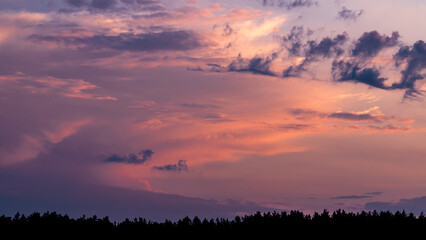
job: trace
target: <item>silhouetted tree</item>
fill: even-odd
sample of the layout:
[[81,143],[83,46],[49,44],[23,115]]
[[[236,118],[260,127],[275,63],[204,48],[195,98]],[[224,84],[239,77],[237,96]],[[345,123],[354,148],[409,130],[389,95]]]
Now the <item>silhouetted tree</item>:
[[206,219],[201,220],[196,216],[191,219],[187,216],[175,222],[166,219],[163,223],[148,221],[143,218],[126,219],[118,223],[112,223],[108,217],[100,218],[95,215],[91,217],[82,216],[76,219],[71,218],[67,215],[62,215],[56,212],[48,212],[41,214],[36,212],[27,216],[23,214],[17,213],[12,217],[4,215],[0,216],[0,231],[6,236],[13,234],[20,237],[29,236],[33,237],[37,236],[61,238],[84,238],[88,236],[95,238],[117,238],[121,239],[134,238],[139,238],[143,239],[152,236],[159,238],[171,238],[182,237],[198,239],[207,238],[222,238],[226,237],[241,238],[249,238],[258,237],[264,239],[278,236],[283,239],[294,237],[298,239],[318,237],[362,238],[371,237],[383,238],[388,237],[401,237],[405,239],[421,234],[426,234],[426,218],[422,212],[417,218],[413,213],[407,213],[403,211],[392,212],[388,211],[376,212],[378,211],[367,212],[363,211],[356,213],[337,210],[331,213],[326,210],[320,213],[315,212],[311,215],[298,211],[257,213],[251,215],[237,216],[231,220],[226,218]]

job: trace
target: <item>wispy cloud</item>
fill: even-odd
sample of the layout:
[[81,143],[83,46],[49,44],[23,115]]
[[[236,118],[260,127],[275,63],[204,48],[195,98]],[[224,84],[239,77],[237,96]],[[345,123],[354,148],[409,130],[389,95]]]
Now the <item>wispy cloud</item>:
[[372,196],[368,195],[347,195],[345,196],[341,196],[333,197],[330,199],[361,199],[372,198]]
[[127,155],[123,155],[113,154],[103,160],[105,162],[125,163],[128,164],[143,164],[147,161],[151,159],[151,158],[154,153],[151,149],[147,149],[135,154],[136,153],[131,153]]
[[79,47],[91,51],[99,49],[109,49],[125,51],[144,51],[148,52],[153,51],[169,50],[182,51],[199,48],[207,45],[202,39],[200,35],[192,31],[178,30],[180,31],[172,31],[156,32],[141,34],[121,34],[116,36],[104,35],[98,35],[87,37],[78,37],[54,36],[35,34],[31,35],[28,39],[32,41],[58,43],[56,44],[71,47]]
[[186,160],[179,160],[178,163],[174,164],[168,164],[161,166],[154,166],[153,168],[154,170],[165,171],[177,172],[184,171],[188,171],[188,166],[186,162]]
[[314,0],[263,0],[263,5],[266,6],[275,6],[279,7],[286,8],[289,10],[296,8],[305,7],[309,7],[318,5],[318,1]]
[[100,88],[100,87],[89,82],[85,81],[81,79],[65,79],[57,78],[49,76],[43,77],[34,76],[30,76],[22,74],[15,74],[17,75],[0,76],[0,84],[8,82],[12,82],[21,86],[29,91],[34,94],[55,94],[66,97],[99,100],[110,100],[115,101],[118,99],[115,97],[96,93]]
[[347,20],[356,21],[360,16],[364,14],[364,10],[352,10],[345,8],[347,7],[342,7],[342,8],[338,13],[338,18],[343,20]]

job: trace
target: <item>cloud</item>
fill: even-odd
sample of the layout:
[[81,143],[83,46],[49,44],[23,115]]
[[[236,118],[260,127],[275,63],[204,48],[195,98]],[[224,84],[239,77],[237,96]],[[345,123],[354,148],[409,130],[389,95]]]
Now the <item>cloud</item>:
[[369,110],[362,112],[339,112],[327,113],[315,111],[314,110],[295,108],[297,109],[288,109],[287,111],[292,115],[297,116],[298,119],[303,119],[316,117],[321,118],[331,118],[340,120],[355,121],[367,121],[382,122],[382,120],[386,119],[388,119],[379,114],[375,114],[367,113],[372,110],[370,108]]
[[229,36],[233,33],[234,29],[233,31],[233,27],[232,29],[229,24],[226,24],[223,30],[224,34],[224,35]]
[[371,126],[373,125],[368,126],[368,128],[373,130],[390,131],[399,131],[406,132],[411,130],[412,129],[408,126],[409,127],[404,127],[398,126],[391,124],[389,124],[385,126]]
[[307,124],[279,124],[275,126],[278,130],[284,131],[299,130],[303,130],[311,127],[311,125]]
[[415,94],[419,94],[419,92],[415,86],[416,81],[424,79],[424,73],[422,76],[422,72],[426,67],[426,44],[423,40],[419,40],[410,47],[406,46],[401,47],[398,52],[394,56],[395,64],[398,68],[403,62],[407,66],[401,71],[402,77],[400,82],[392,84],[392,88],[397,89],[409,89],[406,93],[406,97],[411,97]]
[[263,0],[263,5],[266,6],[270,5],[271,6],[276,6],[286,8],[289,10],[293,9],[294,8],[305,7],[309,7],[318,5],[318,2],[314,0]]
[[160,2],[161,1],[155,0],[121,0],[121,2],[128,4],[138,4],[142,5],[147,4],[156,4]]
[[172,31],[156,32],[140,34],[122,34],[114,36],[104,35],[98,35],[87,37],[48,36],[37,34],[30,35],[28,39],[37,42],[53,42],[62,45],[76,47],[90,50],[107,49],[111,49],[125,51],[156,51],[167,50],[184,51],[198,48],[208,45],[203,42],[200,35],[192,31],[179,30],[177,31]]
[[[312,40],[308,41],[304,41],[305,35],[311,35],[311,30],[304,31],[304,28],[295,26],[288,35],[282,37],[281,41],[282,45],[288,52],[289,56],[294,57],[302,57],[303,59],[301,63],[294,65],[292,65],[283,70],[282,75],[271,70],[274,62],[282,51],[277,51],[272,53],[268,56],[256,56],[252,58],[243,58],[240,53],[237,58],[232,61],[228,66],[224,67],[217,64],[208,64],[210,72],[246,72],[269,76],[280,76],[285,78],[299,76],[302,72],[306,70],[305,66],[312,62],[319,61],[320,59],[327,58],[338,57],[344,53],[342,46],[348,39],[347,34],[345,33],[339,34],[332,38],[328,37],[323,38],[319,42]],[[198,71],[204,71],[199,67],[197,68],[189,68],[189,70]]]
[[180,106],[188,108],[201,109],[220,108],[219,106],[212,104],[205,104],[189,103],[184,103],[180,105]]
[[299,64],[301,65],[291,66],[289,66],[289,67],[283,70],[282,76],[283,78],[296,77],[300,76],[301,73],[306,70],[303,64]]
[[376,31],[371,31],[363,34],[357,41],[351,53],[353,60],[349,61],[338,60],[334,60],[332,66],[332,72],[333,80],[339,82],[343,82],[347,81],[363,83],[377,88],[389,90],[400,89],[405,89],[404,98],[416,98],[423,93],[415,85],[418,80],[424,79],[424,73],[422,76],[422,72],[426,67],[426,45],[424,41],[420,40],[413,44],[413,46],[402,46],[393,57],[396,68],[405,65],[405,67],[401,72],[402,76],[399,82],[388,85],[384,84],[387,78],[381,76],[380,70],[376,66],[369,67],[365,67],[370,63],[370,59],[376,56],[382,49],[393,47],[400,43],[398,32],[393,32],[391,38],[385,35],[381,35]]
[[297,119],[304,120],[304,119],[308,119],[316,117],[325,117],[329,114],[320,113],[320,112],[308,109],[295,108],[292,108],[285,110],[292,115],[297,117]]
[[375,67],[365,68],[361,67],[358,63],[354,62],[348,62],[341,60],[339,61],[335,60],[332,64],[332,75],[333,81],[340,82],[346,82],[348,81],[358,83],[363,83],[377,88],[384,89],[390,89],[390,87],[385,85],[386,78],[380,77],[381,73],[380,70]]
[[152,150],[148,149],[144,150],[143,150],[137,154],[131,153],[127,155],[120,155],[114,154],[104,159],[104,162],[127,163],[125,164],[142,164],[151,159],[151,158],[154,153]]
[[158,0],[119,0],[122,4],[121,9],[125,8],[129,11],[135,10],[137,11],[156,12],[165,11],[166,7],[160,3],[162,2]]
[[337,35],[333,38],[327,37],[323,38],[318,44],[316,41],[308,41],[308,46],[309,46],[305,54],[305,57],[309,58],[316,57],[331,57],[343,55],[344,51],[341,46],[348,40],[348,37],[346,32]]
[[[152,0],[119,0],[121,1],[115,0],[65,0],[66,3],[73,8],[79,8],[79,9],[83,8],[88,10],[97,12],[98,11],[115,10],[119,11],[125,9],[124,7],[127,7],[131,9],[132,8],[139,10],[154,11],[164,10],[164,6],[160,5],[160,1]],[[67,12],[67,9],[62,9],[62,12]]]
[[[426,66],[426,44],[423,40],[418,41],[411,46],[402,46],[394,56],[395,64],[396,67],[405,66],[401,71],[402,77],[400,81],[392,84],[386,84],[388,78],[382,75],[383,66],[375,66],[374,59],[379,53],[385,49],[394,47],[402,44],[399,40],[400,36],[397,31],[392,32],[391,36],[374,31],[364,32],[358,39],[348,46],[347,42],[349,38],[346,31],[333,37],[327,36],[318,41],[314,40],[306,40],[314,33],[310,29],[305,30],[302,26],[294,26],[288,34],[280,38],[281,48],[265,56],[256,56],[252,58],[243,58],[241,53],[227,66],[212,63],[206,65],[211,67],[207,70],[200,67],[187,69],[194,71],[225,72],[246,72],[270,76],[278,76],[283,78],[294,77],[299,77],[304,72],[309,70],[308,66],[312,63],[321,61],[325,59],[333,59],[331,67],[332,80],[335,82],[345,82],[362,83],[372,87],[387,90],[402,89],[406,90],[404,98],[415,98],[423,93],[415,85],[416,81],[424,79],[424,75],[422,72]],[[276,69],[280,67],[277,66],[283,58],[294,62],[282,68],[282,72],[280,75]],[[286,51],[287,56],[282,57],[284,51]]]
[[[0,130],[7,139],[0,139],[1,146],[0,149],[0,166],[19,163],[36,158],[38,156],[42,153],[46,154],[50,151],[51,146],[60,143],[65,139],[77,133],[84,127],[91,123],[91,119],[86,119],[82,120],[63,122],[42,131],[32,132],[23,132],[22,125],[18,129],[10,123],[7,125],[10,131],[14,131],[12,138],[5,128]],[[25,128],[34,123],[32,121],[30,124],[26,124]],[[17,131],[21,131],[20,136],[18,135]],[[8,120],[3,116],[4,121]],[[18,142],[13,141],[18,138]],[[33,125],[29,128],[35,128]]]
[[369,193],[364,193],[367,195],[380,195],[384,192],[367,192]]
[[[293,26],[289,34],[286,35],[281,38],[282,43],[283,47],[287,49],[289,53],[290,56],[299,56],[303,46],[303,42],[305,37],[305,32],[303,27],[301,26]],[[308,30],[306,34],[308,35],[312,34],[312,31]]]
[[263,123],[266,127],[280,131],[284,132],[295,131],[302,131],[313,127],[313,125],[307,124],[289,123],[291,124],[275,124]]
[[336,58],[344,53],[343,45],[348,39],[346,32],[337,35],[333,38],[327,37],[324,38],[319,42],[312,40],[302,43],[303,28],[293,28],[291,33],[287,36],[283,38],[283,42],[288,51],[290,55],[301,57],[304,58],[302,62],[296,65],[292,65],[285,69],[283,71],[282,77],[286,78],[299,76],[303,71],[306,71],[306,66],[312,62],[318,61],[324,58]]
[[177,164],[169,164],[161,166],[154,166],[153,169],[161,171],[170,171],[177,172],[184,171],[188,171],[188,166],[186,162],[186,160],[179,160]]
[[417,215],[426,210],[426,196],[421,197],[409,199],[402,199],[396,202],[369,202],[365,204],[365,208],[368,210],[386,211],[390,210],[389,211],[393,212],[405,210],[407,212],[411,212]]
[[28,90],[34,94],[42,94],[46,95],[51,94],[55,94],[66,97],[99,100],[111,100],[115,101],[118,99],[112,96],[96,94],[92,92],[100,88],[99,86],[93,84],[80,79],[62,79],[49,76],[39,77],[25,75],[21,74],[15,75],[8,75],[0,76],[0,85],[6,82],[11,82]]
[[380,122],[380,120],[375,116],[371,114],[367,113],[357,114],[359,113],[341,112],[335,112],[337,113],[333,113],[328,116],[329,118],[333,118],[345,120],[354,121],[375,121]]
[[88,6],[89,4],[89,0],[65,0],[66,3],[74,7],[81,8],[79,7]]
[[279,76],[271,70],[271,64],[279,54],[272,54],[271,56],[263,57],[254,57],[250,59],[244,58],[239,54],[237,58],[232,61],[228,66],[222,66],[218,64],[211,63],[205,64],[210,68],[206,69],[199,67],[191,68],[187,68],[187,70],[194,71],[220,72],[246,72],[254,74],[269,76]]
[[65,0],[66,3],[72,7],[79,8],[86,7],[91,10],[101,10],[103,11],[114,7],[118,3],[117,0]]
[[117,0],[92,0],[90,6],[94,8],[103,10],[108,9],[112,7],[117,4]]
[[256,57],[249,59],[242,58],[241,55],[238,55],[237,59],[236,59],[230,63],[226,70],[232,72],[250,72],[256,74],[271,76],[276,76],[276,74],[270,70],[270,66],[273,61],[277,56],[277,54],[273,54],[269,57],[265,57],[265,58],[260,57]]
[[[334,125],[335,128],[347,128],[352,130],[365,131],[378,131],[386,133],[389,132],[404,132],[411,131],[411,127],[407,122],[411,122],[404,119],[397,119],[393,117],[389,117],[380,112],[376,106],[367,110],[358,112],[321,112],[308,109],[295,108],[285,109],[286,112],[295,117],[295,119],[304,121],[308,120],[314,123],[319,120],[324,119],[332,120],[342,122],[355,122],[359,125]],[[366,195],[370,195],[367,192]],[[398,125],[395,124],[396,121]],[[328,123],[329,121],[325,121]]]
[[345,196],[341,196],[333,197],[330,199],[359,199],[372,198],[372,196],[366,195],[349,195]]
[[356,42],[353,50],[352,51],[352,56],[357,57],[370,58],[376,56],[379,52],[385,48],[396,46],[398,44],[399,34],[398,32],[392,32],[391,38],[386,35],[381,35],[376,31],[372,31],[370,32],[365,32]]
[[341,11],[338,12],[338,18],[344,20],[350,20],[354,21],[358,19],[364,12],[362,9],[358,11],[354,10],[351,10],[344,7],[342,7]]
[[[36,211],[40,212],[53,211],[65,213],[74,218],[81,217],[84,213],[87,217],[92,215],[103,216],[108,216],[115,221],[121,221],[126,218],[143,217],[153,221],[164,221],[164,219],[177,220],[185,216],[197,216],[201,218],[232,217],[239,213],[254,213],[258,211],[272,211],[277,209],[260,206],[256,203],[236,200],[220,201],[186,196],[135,189],[106,186],[101,183],[80,181],[88,176],[87,169],[75,168],[69,168],[70,164],[58,164],[56,159],[50,158],[55,167],[52,171],[43,170],[47,167],[43,164],[27,166],[19,166],[19,168],[0,168],[0,182],[10,182],[10,184],[0,184],[0,204],[2,208],[2,214],[13,215],[17,212],[30,214]],[[79,175],[80,177],[71,179],[71,176]],[[57,172],[61,173],[60,179]]]

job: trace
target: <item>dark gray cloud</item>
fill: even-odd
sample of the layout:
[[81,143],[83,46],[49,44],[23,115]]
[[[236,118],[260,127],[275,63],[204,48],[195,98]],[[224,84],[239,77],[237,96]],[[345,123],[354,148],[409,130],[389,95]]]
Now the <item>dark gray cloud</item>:
[[367,113],[363,114],[352,113],[348,112],[338,112],[328,115],[329,118],[335,118],[344,120],[355,121],[373,121],[380,122],[380,120],[375,116]]
[[137,154],[133,153],[131,153],[127,155],[122,155],[114,154],[104,159],[104,162],[127,163],[125,164],[142,164],[151,159],[151,158],[154,153],[152,150],[148,149],[144,150],[143,150]]
[[[304,40],[305,42],[306,35],[310,35],[312,33],[309,29],[307,34],[302,26],[295,26],[291,29],[290,33],[282,37],[281,41],[283,47],[288,51],[289,57],[299,57],[303,55],[302,53],[305,46]],[[286,78],[291,77],[296,77],[300,75],[305,69],[306,62],[304,60],[301,64],[297,65],[292,65],[283,70],[282,77]]]
[[399,32],[393,32],[391,37],[385,35],[381,35],[376,31],[372,31],[370,32],[365,32],[356,42],[353,50],[352,51],[352,56],[356,57],[360,57],[369,58],[376,56],[379,52],[385,48],[387,48],[395,46],[399,43],[398,39],[399,39]]
[[357,11],[358,10],[351,10],[344,7],[342,7],[341,11],[338,12],[338,18],[344,20],[350,20],[354,21],[358,19],[364,12],[362,9]]
[[283,78],[296,77],[300,76],[301,73],[307,70],[304,68],[304,64],[299,64],[301,65],[290,66],[287,68],[283,70],[282,76]]
[[383,49],[396,46],[399,42],[399,32],[393,32],[391,37],[379,34],[377,31],[369,31],[371,32],[365,32],[356,42],[349,56],[353,59],[349,61],[339,60],[334,60],[332,64],[332,76],[334,81],[340,82],[344,82],[348,81],[357,83],[358,82],[382,89],[392,89],[384,84],[387,78],[381,77],[381,73],[379,69],[375,67],[366,67],[370,62],[371,58],[375,57]]
[[379,68],[375,67],[365,67],[370,63],[370,59],[376,56],[382,49],[393,47],[400,44],[398,32],[393,32],[391,38],[385,35],[381,35],[376,31],[371,31],[363,34],[357,41],[351,53],[353,60],[349,61],[337,60],[333,61],[332,68],[333,81],[343,82],[347,81],[363,83],[377,88],[389,90],[398,89],[405,89],[404,99],[410,98],[414,99],[422,95],[422,91],[418,90],[416,86],[416,81],[424,79],[424,75],[422,72],[426,67],[426,45],[424,41],[420,40],[413,44],[413,46],[402,46],[394,56],[395,63],[396,67],[405,64],[405,68],[401,72],[402,76],[399,82],[388,85],[384,84],[387,78],[381,76],[381,72]]
[[184,171],[188,171],[188,166],[186,162],[186,160],[179,160],[178,163],[174,164],[169,164],[161,166],[154,166],[153,169],[161,171],[168,171],[177,172]]
[[[324,60],[332,59],[331,72],[333,82],[345,82],[362,83],[372,87],[387,90],[401,89],[406,90],[403,98],[417,98],[424,93],[416,87],[416,81],[425,79],[425,75],[423,72],[426,67],[426,45],[424,41],[420,40],[413,44],[413,46],[401,46],[403,44],[399,40],[400,36],[397,31],[392,32],[391,37],[376,31],[365,32],[355,41],[351,44],[346,44],[349,39],[346,31],[333,37],[325,37],[318,41],[309,39],[313,32],[309,29],[305,30],[302,26],[294,26],[291,30],[289,34],[279,38],[282,48],[266,56],[258,56],[251,58],[243,58],[241,54],[227,66],[211,63],[207,65],[210,69],[204,69],[200,67],[190,68],[187,70],[198,71],[221,72],[246,72],[270,76],[276,76],[284,78],[293,77],[298,77],[304,72],[308,72],[310,64]],[[386,84],[388,78],[382,75],[382,67],[373,63],[373,58],[385,49],[390,48],[400,46],[400,50],[394,55],[395,67],[405,66],[401,71],[402,77],[399,82]],[[281,74],[274,72],[271,67],[273,63],[286,49],[289,58],[300,58],[304,59],[300,63],[291,65],[283,69]]]
[[224,31],[224,35],[228,36],[232,34],[233,32],[233,28],[231,28],[229,24],[226,24],[223,30]]
[[305,7],[309,7],[318,5],[318,1],[312,0],[263,0],[263,5],[266,6],[276,6],[286,8],[289,10],[293,9],[294,8]]
[[411,212],[417,215],[425,211],[426,207],[426,195],[421,197],[409,199],[402,199],[397,202],[369,202],[365,204],[365,209],[369,210],[386,211],[390,210],[389,211],[393,212],[405,210],[407,212]]
[[255,57],[251,59],[248,59],[242,58],[240,54],[235,60],[231,62],[227,68],[227,71],[234,72],[250,72],[256,74],[271,76],[276,76],[276,73],[275,73],[270,70],[270,66],[271,64],[275,59],[275,58],[279,55],[275,53],[270,56],[264,58],[260,57]]
[[330,199],[361,199],[372,198],[372,196],[366,195],[349,195],[345,196],[341,196],[333,197]]
[[49,36],[36,34],[29,36],[28,40],[43,42],[53,42],[67,46],[75,46],[89,50],[106,49],[110,49],[128,51],[152,51],[171,50],[182,51],[194,49],[206,46],[200,35],[192,31],[178,30],[180,31],[167,31],[155,33],[135,34],[121,34],[116,36],[98,35],[87,37],[75,37]]
[[411,97],[415,94],[421,93],[417,90],[416,91],[415,85],[416,81],[424,79],[425,75],[421,73],[426,67],[426,43],[421,40],[414,43],[412,47],[406,46],[401,47],[399,50],[394,56],[395,63],[398,68],[402,63],[406,63],[406,67],[401,71],[402,77],[400,82],[392,84],[392,88],[401,89],[410,89],[406,93],[406,97]]
[[312,40],[305,41],[306,37],[313,33],[309,30],[305,33],[303,27],[293,27],[290,33],[282,38],[282,43],[284,48],[288,51],[290,56],[297,57],[303,57],[304,59],[300,64],[296,65],[292,65],[283,70],[282,77],[286,78],[289,77],[295,77],[300,76],[301,73],[308,70],[306,68],[310,63],[318,61],[324,58],[335,58],[342,55],[345,51],[343,48],[343,46],[348,39],[347,33],[338,34],[334,38],[326,37],[319,42]]
[[381,122],[381,121],[378,117],[368,113],[362,113],[342,112],[326,113],[305,109],[296,108],[294,109],[288,109],[287,112],[295,116],[299,119],[314,118],[314,117],[325,118],[330,118],[351,121],[368,121]]
[[[311,34],[310,30],[305,31],[303,27],[293,27],[290,33],[282,38],[283,47],[288,51],[290,56],[297,57],[305,57],[301,64],[290,66],[283,70],[281,77],[292,77],[299,76],[302,72],[306,70],[305,66],[312,62],[318,61],[323,58],[328,58],[340,56],[345,52],[342,46],[347,40],[348,38],[346,33],[340,34],[333,38],[327,37],[318,42],[313,40],[307,41],[304,40],[305,36]],[[208,71],[215,72],[249,72],[255,74],[270,76],[280,76],[271,70],[271,65],[278,56],[280,52],[278,51],[273,53],[268,56],[262,57],[257,56],[251,59],[243,58],[240,53],[237,58],[231,62],[228,66],[224,67],[216,64],[207,64],[211,67]],[[199,68],[195,68],[194,70],[202,70]]]
[[368,68],[359,66],[359,63],[355,62],[346,62],[342,60],[339,61],[335,60],[332,64],[332,76],[334,81],[339,82],[346,82],[348,81],[358,83],[363,83],[377,88],[384,89],[389,89],[389,86],[385,85],[386,78],[380,76],[381,74],[380,70],[374,67]]
[[346,33],[341,33],[343,34],[339,34],[333,38],[327,37],[323,38],[318,44],[316,41],[308,41],[308,47],[305,53],[305,57],[309,58],[316,57],[330,57],[339,56],[343,54],[344,50],[342,46],[348,39],[348,37]]
[[244,58],[239,54],[237,58],[232,61],[228,66],[220,66],[222,65],[212,63],[206,64],[209,68],[208,69],[204,69],[200,67],[191,68],[187,68],[188,70],[195,71],[221,72],[245,72],[262,75],[271,76],[279,76],[270,69],[272,63],[278,55],[278,53],[274,53],[270,56],[264,57],[255,57],[250,59]]
[[[306,36],[304,29],[302,26],[293,26],[289,34],[286,35],[282,37],[281,41],[284,48],[288,51],[290,56],[300,56],[301,51],[303,46],[303,42]],[[312,33],[312,31],[308,29],[307,31],[307,35],[313,34]]]

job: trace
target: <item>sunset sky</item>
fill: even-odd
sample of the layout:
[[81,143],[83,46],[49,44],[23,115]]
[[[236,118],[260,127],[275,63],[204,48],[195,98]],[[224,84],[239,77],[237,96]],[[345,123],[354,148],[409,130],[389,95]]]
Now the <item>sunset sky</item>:
[[109,216],[114,219],[141,217],[159,221],[197,215],[201,217],[228,217],[261,211],[303,210],[307,213],[342,208],[349,211],[403,209],[417,213],[426,210],[426,42],[426,2],[422,0],[221,0],[0,0],[0,214],[13,215],[18,211],[27,214],[36,211],[56,211],[76,217],[87,215]]

